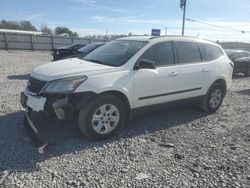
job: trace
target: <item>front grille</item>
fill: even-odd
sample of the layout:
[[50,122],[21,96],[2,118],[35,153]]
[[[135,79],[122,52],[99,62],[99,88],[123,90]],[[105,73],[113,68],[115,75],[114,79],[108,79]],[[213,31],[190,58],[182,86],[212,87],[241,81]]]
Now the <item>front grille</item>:
[[47,82],[45,81],[43,81],[30,77],[27,87],[27,90],[30,92],[34,93],[39,94],[39,93],[43,87],[44,87]]

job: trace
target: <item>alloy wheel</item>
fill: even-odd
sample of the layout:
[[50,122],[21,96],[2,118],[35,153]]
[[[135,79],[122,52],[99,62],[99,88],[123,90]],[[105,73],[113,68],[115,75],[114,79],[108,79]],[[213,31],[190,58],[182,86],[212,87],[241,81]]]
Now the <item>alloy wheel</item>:
[[213,90],[210,96],[209,103],[210,107],[214,109],[218,107],[220,104],[222,100],[222,96],[223,96],[221,89],[217,88]]
[[92,126],[95,131],[99,134],[107,134],[109,133],[116,128],[119,122],[120,118],[120,114],[118,109],[115,105],[109,104],[105,104],[97,108],[93,114],[92,119]]

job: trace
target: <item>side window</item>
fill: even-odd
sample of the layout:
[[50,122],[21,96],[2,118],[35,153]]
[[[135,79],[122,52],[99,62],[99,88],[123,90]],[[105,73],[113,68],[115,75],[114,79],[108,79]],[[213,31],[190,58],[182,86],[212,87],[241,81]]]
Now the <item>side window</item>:
[[184,63],[188,63],[201,62],[201,57],[200,52],[198,47],[195,43],[189,42],[176,42],[176,46],[178,55],[179,62],[180,64]]
[[214,60],[222,56],[223,54],[220,48],[216,46],[208,44],[200,43],[199,45],[203,58],[204,61],[209,61]]
[[151,60],[155,62],[156,66],[163,66],[171,64],[174,64],[174,56],[173,52],[172,43],[170,42],[164,42],[155,45],[151,47],[143,54],[141,58],[147,59]]

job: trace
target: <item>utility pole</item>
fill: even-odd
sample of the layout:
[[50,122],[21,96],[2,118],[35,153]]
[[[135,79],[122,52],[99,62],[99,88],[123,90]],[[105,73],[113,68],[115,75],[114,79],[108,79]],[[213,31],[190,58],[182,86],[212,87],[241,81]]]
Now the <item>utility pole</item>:
[[185,25],[185,21],[186,9],[186,1],[188,0],[180,0],[180,7],[183,11],[183,16],[182,31],[182,36],[184,36]]
[[165,37],[167,34],[167,27],[165,27]]

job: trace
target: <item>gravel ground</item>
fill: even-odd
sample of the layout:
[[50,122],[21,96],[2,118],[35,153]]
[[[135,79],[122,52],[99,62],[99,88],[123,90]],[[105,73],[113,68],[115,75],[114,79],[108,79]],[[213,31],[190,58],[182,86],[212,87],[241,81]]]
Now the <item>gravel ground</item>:
[[233,81],[233,86],[228,92],[221,108],[217,113],[209,115],[200,111],[194,106],[190,105],[156,112],[136,117],[129,123],[129,127],[124,128],[118,136],[107,141],[99,142],[91,142],[82,137],[74,126],[62,127],[68,130],[66,135],[56,131],[54,135],[57,140],[56,145],[47,147],[42,155],[28,138],[23,128],[23,114],[20,110],[19,97],[20,93],[24,88],[30,71],[38,65],[51,60],[50,54],[46,52],[0,51],[0,163],[0,187],[121,187],[250,187],[250,79],[239,75]]

